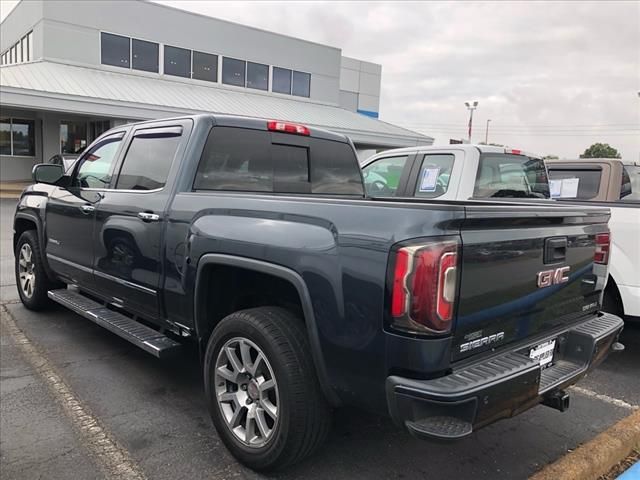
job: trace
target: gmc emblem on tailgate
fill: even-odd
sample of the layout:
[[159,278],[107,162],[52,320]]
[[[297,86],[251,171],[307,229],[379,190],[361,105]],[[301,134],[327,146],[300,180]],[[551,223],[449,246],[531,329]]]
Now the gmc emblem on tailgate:
[[537,287],[542,288],[557,284],[565,283],[568,282],[569,278],[567,275],[570,269],[570,266],[560,267],[560,268],[542,271],[537,273]]

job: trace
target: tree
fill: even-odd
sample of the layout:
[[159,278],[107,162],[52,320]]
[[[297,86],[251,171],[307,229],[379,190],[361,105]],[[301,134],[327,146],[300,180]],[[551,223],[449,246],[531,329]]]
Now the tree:
[[543,160],[553,160],[558,159],[560,158],[556,155],[551,154],[543,157]]
[[600,143],[595,143],[588,148],[587,148],[580,158],[622,158],[619,152],[608,144]]

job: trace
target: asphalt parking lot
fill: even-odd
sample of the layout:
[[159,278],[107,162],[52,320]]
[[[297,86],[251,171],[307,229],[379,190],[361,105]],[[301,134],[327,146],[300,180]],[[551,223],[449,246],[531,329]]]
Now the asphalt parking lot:
[[[263,478],[239,465],[226,451],[211,424],[205,406],[196,351],[187,350],[173,361],[160,361],[88,321],[59,307],[45,313],[28,312],[17,300],[11,247],[13,200],[0,200],[2,321],[0,359],[0,469],[5,479],[63,478],[70,479],[115,478],[186,479]],[[485,428],[467,440],[450,444],[433,444],[415,440],[387,420],[353,409],[341,409],[335,413],[333,432],[319,454],[275,478],[340,479],[442,478],[523,479],[631,413],[640,402],[640,384],[637,371],[640,364],[640,328],[630,325],[622,336],[627,350],[613,357],[571,391],[571,408],[565,414],[540,406],[512,419]],[[100,431],[104,436],[102,452],[98,451],[87,435]]]

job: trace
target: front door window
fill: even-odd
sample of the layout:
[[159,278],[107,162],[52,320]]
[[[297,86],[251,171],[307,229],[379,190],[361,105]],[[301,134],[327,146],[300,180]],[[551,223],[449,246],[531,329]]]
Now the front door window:
[[371,196],[388,197],[394,197],[399,186],[401,176],[409,156],[398,156],[394,157],[381,158],[363,168],[363,173],[364,183],[367,194]]
[[115,159],[117,151],[122,139],[122,135],[115,137],[110,137],[101,142],[84,155],[82,159],[74,180],[74,186],[86,188],[107,188],[111,180],[111,169]]

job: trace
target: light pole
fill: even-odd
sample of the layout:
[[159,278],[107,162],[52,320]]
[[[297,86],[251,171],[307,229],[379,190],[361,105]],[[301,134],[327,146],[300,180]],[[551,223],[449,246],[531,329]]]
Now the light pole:
[[468,142],[471,143],[472,127],[473,111],[477,108],[478,104],[478,101],[474,101],[472,102],[465,102],[465,106],[466,106],[470,113],[468,129]]
[[491,121],[491,119],[487,119],[486,125],[485,138],[485,144],[489,145],[488,144],[488,134],[489,124]]

